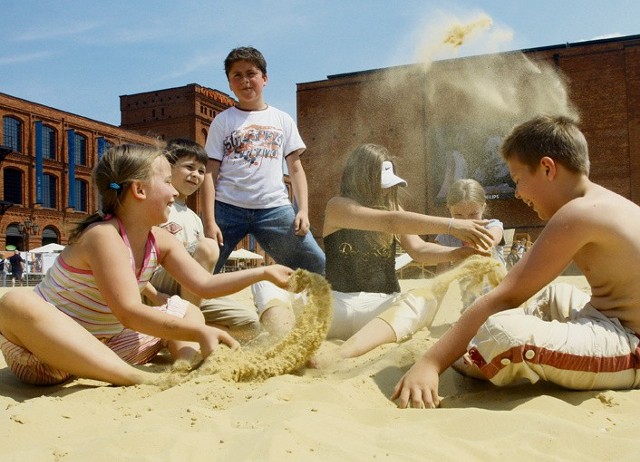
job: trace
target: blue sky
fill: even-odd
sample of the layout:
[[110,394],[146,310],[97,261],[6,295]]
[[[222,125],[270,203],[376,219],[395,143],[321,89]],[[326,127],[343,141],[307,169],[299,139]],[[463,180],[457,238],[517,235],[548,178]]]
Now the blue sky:
[[[222,64],[227,53],[236,46],[251,45],[261,50],[268,61],[269,84],[264,91],[268,103],[296,116],[296,83],[322,80],[331,75],[419,62],[425,55],[434,60],[501,51],[524,49],[610,37],[640,34],[640,0],[491,0],[481,1],[445,0],[208,0],[119,0],[101,1],[71,0],[23,0],[6,2],[2,9],[2,44],[0,48],[0,91],[18,97],[115,125],[120,123],[119,96],[197,83],[230,94]],[[438,47],[445,33],[454,24],[475,24],[479,20],[486,26],[467,38],[461,47]]]

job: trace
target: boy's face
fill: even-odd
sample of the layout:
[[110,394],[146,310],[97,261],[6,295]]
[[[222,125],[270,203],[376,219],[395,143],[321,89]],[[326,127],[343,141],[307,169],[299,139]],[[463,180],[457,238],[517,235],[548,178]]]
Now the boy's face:
[[203,181],[206,169],[206,166],[192,157],[184,157],[178,159],[172,166],[172,171],[171,176],[173,185],[179,194],[178,199],[183,200],[198,190]]
[[[260,69],[250,62],[246,61],[237,61],[231,67],[228,74],[229,85],[231,90],[238,99],[242,105],[249,106],[253,104],[263,104],[262,99],[263,89],[267,82],[268,78]],[[262,109],[252,107],[250,109]]]
[[552,203],[549,196],[550,186],[543,166],[538,165],[535,171],[531,172],[529,167],[519,161],[514,155],[506,162],[513,180],[516,186],[515,196],[520,199],[535,211],[542,220],[546,220],[550,219],[554,212],[550,207]]

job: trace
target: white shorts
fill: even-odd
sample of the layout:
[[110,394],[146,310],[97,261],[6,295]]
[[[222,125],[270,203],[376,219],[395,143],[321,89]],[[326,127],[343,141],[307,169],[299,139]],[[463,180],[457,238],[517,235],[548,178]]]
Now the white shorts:
[[[431,325],[438,309],[438,302],[434,297],[428,298],[411,292],[390,294],[361,292],[357,293],[346,293],[331,291],[334,299],[332,321],[327,334],[327,338],[345,340],[349,338],[370,321],[377,317],[388,323],[395,333],[397,341],[402,341],[423,327]],[[295,306],[301,294],[293,294],[266,281],[262,281],[251,286],[257,310],[259,315],[272,306]]]
[[567,388],[580,390],[603,389],[626,389],[639,387],[640,381],[640,340],[634,332],[623,327],[616,318],[608,318],[589,304],[590,296],[568,284],[556,284],[546,288],[538,297],[522,307],[502,312],[489,317],[469,344],[468,352],[472,361],[491,382],[497,385],[503,385],[525,381],[534,383],[540,380],[552,382]]

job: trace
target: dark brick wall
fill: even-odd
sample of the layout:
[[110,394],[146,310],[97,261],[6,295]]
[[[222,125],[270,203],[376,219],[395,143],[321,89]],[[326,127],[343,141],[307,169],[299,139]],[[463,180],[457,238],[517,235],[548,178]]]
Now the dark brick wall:
[[[417,65],[329,76],[326,80],[297,84],[298,126],[309,149],[302,160],[309,180],[311,221],[316,236],[321,234],[324,208],[328,199],[337,193],[343,162],[350,151],[360,143],[371,142],[386,145],[398,158],[398,170],[410,182],[404,202],[408,210],[437,215],[447,215],[447,210],[434,199],[434,178],[437,167],[432,144],[427,134],[429,125],[438,118],[438,111],[426,104],[423,89],[427,84],[427,76]],[[535,62],[550,63],[566,78],[569,98],[580,114],[582,129],[590,145],[591,179],[640,204],[640,35],[620,38],[547,47],[523,51],[526,57]],[[534,239],[544,225],[521,201],[513,198],[490,201],[491,214],[519,232],[529,232]],[[450,72],[460,72],[464,58],[435,65],[447,66]],[[465,110],[464,101],[450,100],[445,104]]]

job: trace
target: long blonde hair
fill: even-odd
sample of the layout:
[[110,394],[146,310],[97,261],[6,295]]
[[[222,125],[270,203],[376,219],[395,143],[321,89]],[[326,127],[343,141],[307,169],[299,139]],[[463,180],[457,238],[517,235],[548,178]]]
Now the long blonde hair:
[[148,181],[153,174],[152,165],[156,158],[165,155],[164,145],[159,143],[154,146],[131,144],[124,144],[112,146],[107,150],[94,168],[92,176],[94,184],[98,191],[101,202],[101,209],[92,214],[79,224],[70,234],[69,243],[76,241],[84,230],[91,224],[103,220],[106,215],[117,215],[118,211],[122,204],[122,200],[130,184],[135,181]]
[[382,165],[384,161],[392,161],[390,153],[385,147],[374,144],[361,144],[347,158],[343,172],[340,191],[341,196],[349,198],[364,206],[374,208],[386,210],[396,210],[400,208],[398,197],[398,185],[385,189],[381,187],[381,179]]
[[[392,161],[391,155],[385,147],[374,144],[362,144],[352,151],[346,161],[341,181],[340,196],[354,200],[364,207],[393,211],[401,209],[398,198],[398,186],[384,189],[381,184],[382,166],[384,161]],[[370,231],[370,238],[378,244],[385,246],[389,244],[389,233],[385,233]],[[392,235],[393,240],[397,237]]]

